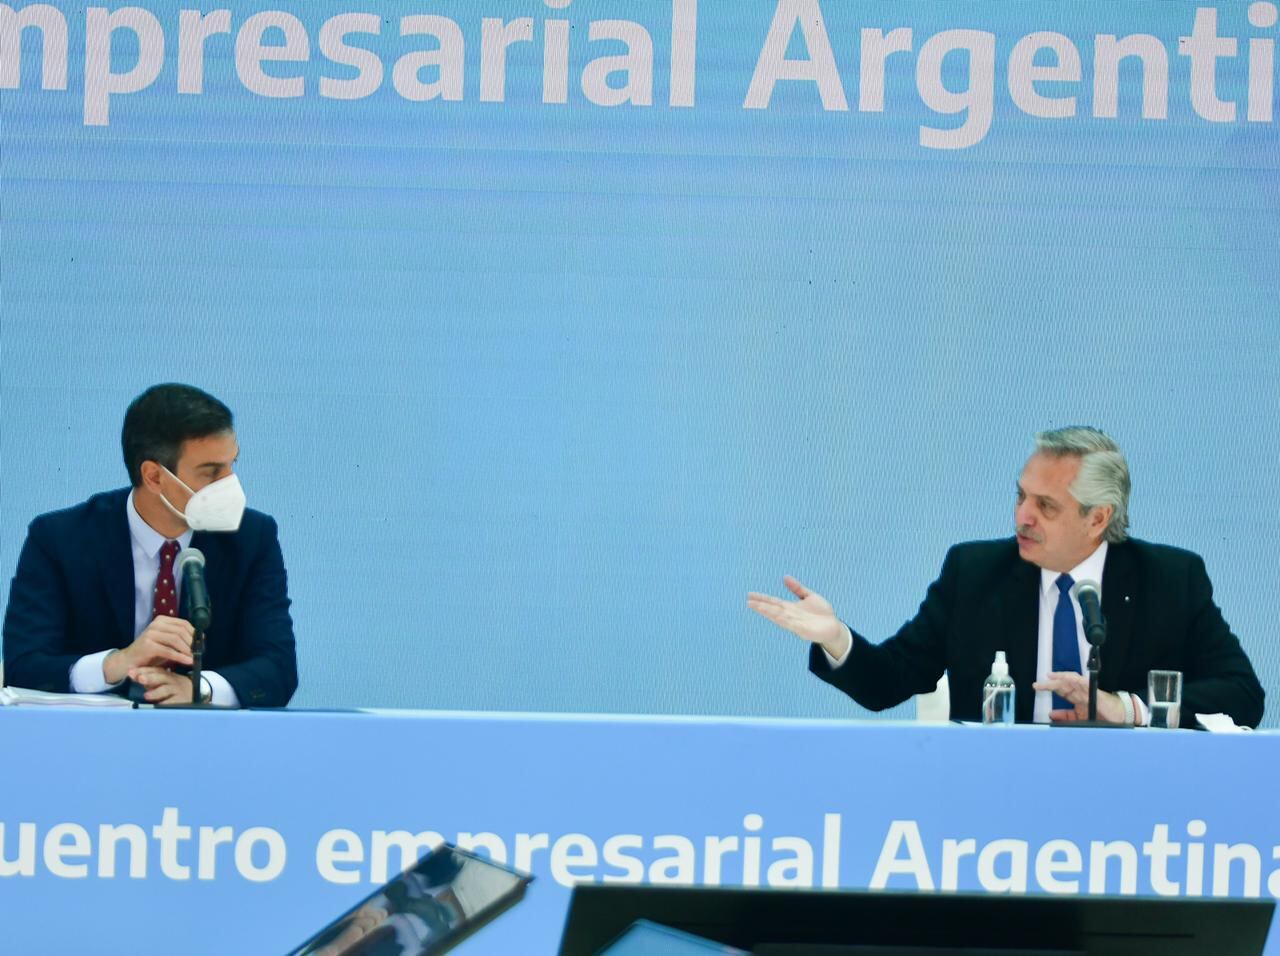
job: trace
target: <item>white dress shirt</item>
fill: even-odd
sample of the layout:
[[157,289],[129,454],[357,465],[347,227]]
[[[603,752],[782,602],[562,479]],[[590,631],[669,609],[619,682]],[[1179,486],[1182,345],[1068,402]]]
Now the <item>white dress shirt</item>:
[[[148,525],[138,512],[131,491],[126,508],[131,540],[134,575],[134,639],[141,635],[153,618],[154,591],[159,572],[160,552],[167,539]],[[99,693],[119,687],[122,682],[107,684],[103,670],[104,660],[114,649],[109,649],[82,657],[71,667],[70,680],[72,690],[77,693]],[[202,671],[212,692],[211,703],[238,708],[238,697],[225,678],[213,671]],[[189,530],[176,539],[182,549],[189,546],[193,532]],[[174,575],[179,605],[181,598],[182,580],[180,575]]]
[[[1060,595],[1057,581],[1062,573],[1041,568],[1040,582],[1037,663],[1036,680],[1041,683],[1053,669],[1053,625]],[[1104,566],[1109,543],[1103,541],[1093,553],[1069,572],[1073,582],[1092,581],[1098,584],[1100,601]],[[1070,595],[1076,622],[1076,634],[1080,657],[1081,672],[1086,674],[1090,647],[1084,635],[1081,609],[1075,595]],[[1033,722],[1049,724],[1052,707],[1052,693],[1048,691],[1035,692]]]
[[[1061,573],[1042,569],[1039,596],[1037,662],[1036,681],[1043,682],[1052,670],[1053,652],[1053,622],[1060,594],[1056,582]],[[1069,572],[1074,582],[1089,580],[1098,584],[1100,601],[1104,566],[1109,544],[1104,540],[1093,553]],[[1089,646],[1084,634],[1081,607],[1073,594],[1071,600],[1076,620],[1076,633],[1080,652],[1081,672],[1087,673]],[[1035,692],[1033,720],[1038,723],[1049,723],[1052,706],[1052,693],[1048,691]],[[829,666],[836,669],[845,663],[852,647],[852,635],[850,632],[850,646],[838,660],[824,650]],[[1137,723],[1144,726],[1147,721],[1146,708],[1139,693],[1137,701]],[[1028,693],[1030,689],[1017,688],[1020,693]]]

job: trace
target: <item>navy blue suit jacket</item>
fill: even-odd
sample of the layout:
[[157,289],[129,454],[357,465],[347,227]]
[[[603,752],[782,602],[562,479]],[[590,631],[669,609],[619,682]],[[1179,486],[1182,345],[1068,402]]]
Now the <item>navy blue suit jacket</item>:
[[[854,632],[853,646],[843,666],[832,670],[819,646],[811,647],[810,669],[822,679],[845,691],[863,706],[876,711],[899,704],[913,695],[932,691],[944,671],[948,674],[952,718],[979,721],[982,686],[997,650],[1006,651],[1016,689],[1015,717],[1021,722],[1032,721],[1038,652],[1040,569],[1020,558],[1015,538],[958,544],[949,550],[938,580],[931,585],[918,613],[891,638],[876,646]],[[1249,661],[1212,598],[1212,587],[1201,558],[1186,550],[1134,540],[1109,545],[1101,586],[1108,635],[1101,653],[1100,690],[1146,694],[1149,669],[1180,670],[1184,675],[1181,725],[1195,727],[1195,713],[1228,713],[1240,724],[1256,727],[1263,715],[1264,692]]]
[[[128,645],[134,640],[134,576],[131,539],[126,510],[129,488],[99,494],[74,507],[38,516],[31,524],[17,564],[3,625],[3,653],[6,684],[54,692],[70,692],[70,669],[81,656]],[[285,570],[274,519],[262,513],[247,509],[237,533],[194,532],[191,544],[206,556],[206,579],[212,611],[212,625],[207,634],[204,667],[223,676],[233,688],[243,707],[281,707],[287,705],[297,686],[296,657]]]

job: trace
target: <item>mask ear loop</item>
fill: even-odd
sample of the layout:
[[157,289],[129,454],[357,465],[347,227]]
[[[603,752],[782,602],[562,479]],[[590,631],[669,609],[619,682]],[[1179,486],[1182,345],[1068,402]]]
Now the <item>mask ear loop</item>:
[[157,463],[165,472],[167,474],[180,484],[192,497],[196,492],[188,486],[175,474],[166,467],[158,462]]
[[[158,492],[158,494],[162,502],[171,512],[176,517],[187,523],[187,518],[185,513],[175,508],[163,494]],[[163,464],[156,462],[162,470],[182,486],[194,498],[195,492]]]

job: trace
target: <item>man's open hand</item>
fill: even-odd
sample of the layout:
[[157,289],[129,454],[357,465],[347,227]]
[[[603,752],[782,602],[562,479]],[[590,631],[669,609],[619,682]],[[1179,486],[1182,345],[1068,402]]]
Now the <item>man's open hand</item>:
[[830,603],[792,577],[786,576],[783,583],[798,600],[788,601],[755,592],[748,593],[747,607],[805,640],[820,645],[834,658],[841,658],[848,650],[850,642],[847,628],[837,617]]
[[[1088,719],[1088,698],[1089,678],[1076,672],[1050,672],[1044,681],[1035,682],[1032,688],[1036,691],[1050,691],[1066,699],[1073,705],[1073,709],[1055,709],[1050,712],[1050,719],[1055,722],[1065,722]],[[1099,690],[1097,696],[1097,721],[1123,725],[1126,721],[1125,709],[1117,694]]]

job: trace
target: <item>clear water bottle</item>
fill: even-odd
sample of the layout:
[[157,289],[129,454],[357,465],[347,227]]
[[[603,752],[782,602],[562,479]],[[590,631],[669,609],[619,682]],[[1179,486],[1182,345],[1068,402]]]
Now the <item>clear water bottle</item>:
[[1008,665],[1004,651],[997,651],[992,666],[992,672],[985,682],[983,688],[982,719],[984,724],[1005,725],[1013,725],[1015,721],[1015,685],[1009,674]]

